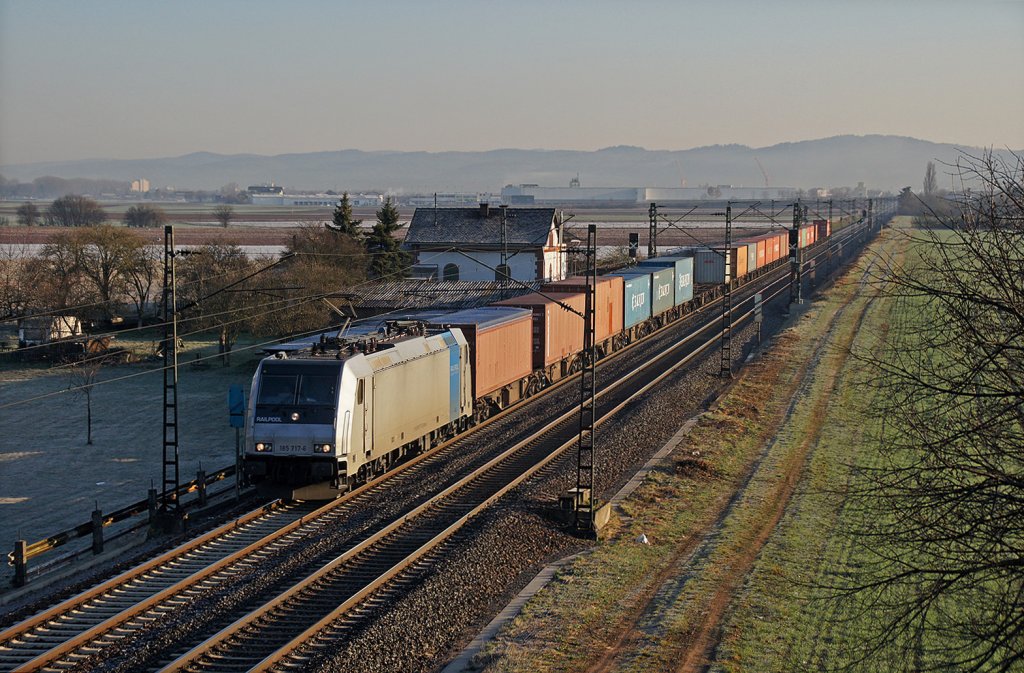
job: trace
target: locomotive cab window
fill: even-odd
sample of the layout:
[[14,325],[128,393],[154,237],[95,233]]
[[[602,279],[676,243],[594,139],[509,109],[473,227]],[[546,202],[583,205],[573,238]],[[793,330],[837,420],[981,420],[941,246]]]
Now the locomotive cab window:
[[281,404],[294,404],[295,390],[298,377],[294,375],[263,375],[261,382],[258,400],[258,404],[270,405]]
[[300,379],[298,403],[304,404],[334,405],[336,398],[336,377],[312,375],[302,375]]
[[257,398],[258,405],[294,405],[317,406],[333,406],[337,403],[338,387],[338,367],[298,367],[286,366],[264,366]]

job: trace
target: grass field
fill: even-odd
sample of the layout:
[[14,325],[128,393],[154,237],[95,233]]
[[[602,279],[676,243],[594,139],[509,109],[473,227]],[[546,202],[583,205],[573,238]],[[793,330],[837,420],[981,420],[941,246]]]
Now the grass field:
[[[850,541],[837,533],[846,511],[842,487],[850,477],[850,464],[867,447],[873,421],[865,412],[860,364],[848,357],[849,347],[869,348],[884,336],[892,306],[872,299],[872,292],[855,270],[819,301],[759,360],[751,364],[717,409],[705,416],[672,457],[671,468],[654,473],[632,499],[611,540],[560,573],[477,659],[486,671],[701,671],[772,671],[825,670],[856,657],[864,626],[850,604],[826,599],[825,591],[813,587],[845,574],[848,564],[857,562]],[[635,542],[642,532],[653,542],[648,546]],[[884,235],[879,247],[898,245]]]

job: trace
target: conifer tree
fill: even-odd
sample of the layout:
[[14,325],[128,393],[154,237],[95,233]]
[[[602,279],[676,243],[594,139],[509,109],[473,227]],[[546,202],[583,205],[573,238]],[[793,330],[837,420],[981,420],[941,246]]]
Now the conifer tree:
[[363,235],[359,228],[362,221],[353,219],[352,207],[349,198],[348,193],[344,192],[339,203],[334,209],[332,222],[327,225],[327,228],[349,236],[358,241],[362,239]]
[[398,241],[394,238],[393,233],[399,229],[399,212],[391,198],[387,197],[382,207],[376,214],[376,221],[369,236],[366,241],[367,250],[370,255],[370,274],[378,278],[397,279],[405,276],[411,261],[409,254],[402,250]]

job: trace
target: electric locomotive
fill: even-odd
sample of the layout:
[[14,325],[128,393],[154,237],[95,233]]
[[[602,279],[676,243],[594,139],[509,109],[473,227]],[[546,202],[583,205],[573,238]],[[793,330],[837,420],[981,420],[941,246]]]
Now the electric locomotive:
[[473,412],[469,350],[461,329],[430,330],[422,323],[389,322],[375,335],[336,338],[324,336],[309,348],[290,352],[282,351],[262,360],[253,380],[247,417],[244,469],[250,481],[267,490],[287,490],[292,497],[307,498],[333,497],[358,483],[385,472],[405,456],[428,448],[464,429]]

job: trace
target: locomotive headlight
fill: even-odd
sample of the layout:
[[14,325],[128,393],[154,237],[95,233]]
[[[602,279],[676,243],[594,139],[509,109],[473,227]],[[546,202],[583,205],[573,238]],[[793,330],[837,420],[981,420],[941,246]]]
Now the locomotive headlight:
[[318,444],[314,447],[316,451],[323,453],[330,453],[332,450],[332,445],[328,443],[323,444]]
[[293,412],[290,417],[292,421],[298,421],[300,416],[298,412]]
[[272,452],[272,444],[270,443],[257,442],[254,447],[256,452]]

